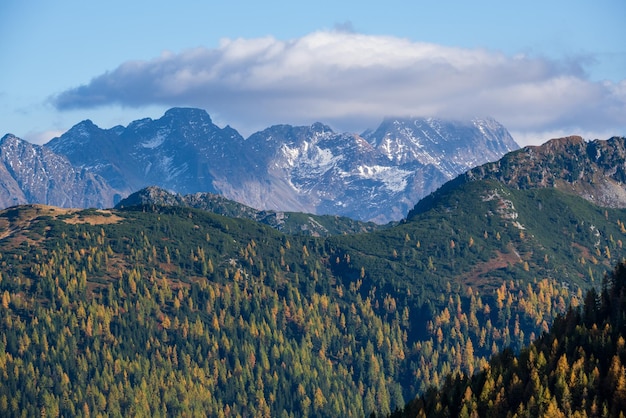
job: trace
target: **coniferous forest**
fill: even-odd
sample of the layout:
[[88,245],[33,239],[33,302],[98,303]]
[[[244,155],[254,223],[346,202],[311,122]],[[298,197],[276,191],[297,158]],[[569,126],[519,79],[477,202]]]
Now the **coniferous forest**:
[[[603,275],[623,259],[626,211],[600,208],[555,190],[514,191],[490,182],[477,182],[442,196],[427,209],[416,213],[400,225],[365,234],[340,234],[325,238],[283,233],[250,220],[236,219],[186,207],[145,205],[110,211],[89,210],[75,211],[42,206],[13,207],[0,213],[0,416],[354,416],[381,415],[422,410],[429,415],[479,414],[511,408],[511,412],[561,410],[613,414],[622,404],[601,394],[606,369],[620,382],[623,376],[622,356],[613,368],[613,356],[580,361],[585,356],[571,347],[589,336],[573,325],[580,317],[600,339],[589,344],[621,344],[605,317],[614,281],[601,289]],[[562,361],[562,370],[541,380],[553,361]],[[523,383],[530,377],[542,394]],[[455,397],[461,391],[467,401],[460,405]],[[445,400],[434,388],[447,387]],[[568,407],[559,400],[568,389]],[[597,289],[596,296],[588,297],[587,289]]]
[[390,417],[505,417],[620,417],[626,415],[626,264],[620,263],[604,283],[600,292],[592,289],[586,293],[583,305],[577,308],[572,308],[555,320],[551,329],[518,354],[508,349],[496,355],[482,371],[470,377],[460,374],[448,376],[442,388],[429,390],[422,396],[410,402],[404,410],[393,413]]

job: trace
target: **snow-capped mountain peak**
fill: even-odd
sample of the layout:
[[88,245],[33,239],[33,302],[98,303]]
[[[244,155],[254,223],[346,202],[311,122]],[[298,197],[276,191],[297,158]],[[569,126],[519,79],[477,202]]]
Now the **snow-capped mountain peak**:
[[117,126],[110,129],[101,129],[88,120],[81,122],[60,137],[52,140],[44,146],[47,153],[61,155],[77,169],[101,176],[124,197],[151,184],[183,194],[202,192],[216,193],[258,209],[342,215],[361,220],[372,220],[382,223],[403,218],[418,200],[455,176],[477,165],[498,159],[506,152],[518,148],[504,127],[490,119],[476,119],[469,121],[454,121],[432,118],[386,118],[378,128],[359,135],[351,133],[338,133],[325,124],[317,122],[309,126],[276,125],[255,133],[246,139],[231,127],[220,128],[214,124],[205,110],[174,107],[157,120],[147,118],[131,122],[127,127]]

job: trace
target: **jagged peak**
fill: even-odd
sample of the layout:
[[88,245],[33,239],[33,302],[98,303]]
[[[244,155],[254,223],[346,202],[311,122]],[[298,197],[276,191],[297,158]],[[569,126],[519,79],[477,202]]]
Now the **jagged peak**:
[[136,129],[148,123],[153,122],[153,118],[143,118],[141,119],[130,122],[126,129],[132,130]]
[[89,119],[86,119],[82,121],[73,126],[71,129],[78,129],[82,128],[99,129],[98,125],[96,125],[93,121]]
[[190,119],[195,118],[208,119],[208,121],[212,121],[210,115],[203,109],[187,107],[175,107],[166,111],[163,117],[167,119],[172,118],[181,118]]
[[[178,107],[167,110],[161,118],[156,121],[158,123],[166,123],[171,127],[176,129],[181,127],[199,123],[201,125],[213,128],[218,128],[213,122],[209,114],[204,109],[193,108]],[[230,129],[229,127],[224,129]]]
[[327,125],[320,122],[316,122],[311,125],[310,129],[313,131],[318,132],[326,132],[333,133],[333,130]]
[[120,208],[135,206],[156,204],[161,205],[170,205],[179,204],[180,197],[179,195],[168,191],[160,187],[152,185],[144,188],[133,193],[126,198],[120,201],[115,207]]
[[309,126],[305,125],[277,124],[269,127],[257,133],[269,131],[297,131],[302,130],[320,132],[335,132],[329,126],[321,122],[315,122]]
[[39,149],[41,146],[31,143],[23,139],[18,137],[13,134],[6,134],[0,141],[0,145],[7,145],[12,146],[27,147]]
[[320,122],[316,122],[309,126],[299,125],[301,126],[296,126],[288,124],[281,124],[273,125],[261,131],[254,133],[247,140],[260,141],[271,141],[275,142],[285,140],[285,139],[292,144],[299,144],[305,141],[313,140],[314,142],[321,137],[334,134],[334,132],[329,126]]
[[[504,132],[508,138],[506,142],[511,146],[515,145],[514,149],[519,148],[503,126],[495,119],[488,117],[475,117],[471,119],[453,119],[436,117],[414,116],[386,116],[376,130],[369,130],[364,132],[362,136],[374,143],[380,142],[383,136],[388,137],[398,134],[404,135],[410,132],[415,132],[419,135],[427,135],[424,131],[432,132],[429,134],[439,136],[440,130],[445,129],[471,128],[479,130],[485,137],[486,141],[497,140],[498,136],[486,135],[485,130],[493,132],[498,131]],[[458,140],[457,136],[453,135],[449,139]]]
[[72,134],[83,138],[88,137],[95,132],[101,130],[98,126],[89,119],[85,119],[72,127],[71,129],[62,136],[68,136],[68,134]]
[[11,133],[7,133],[0,139],[0,143],[4,143],[5,141],[14,140],[19,140],[21,139]]
[[86,119],[76,124],[75,126],[90,126],[97,127],[97,125],[90,119]]
[[158,186],[151,185],[137,192],[136,194],[139,195],[147,196],[151,198],[165,197],[173,197],[178,196],[178,193],[172,192]]

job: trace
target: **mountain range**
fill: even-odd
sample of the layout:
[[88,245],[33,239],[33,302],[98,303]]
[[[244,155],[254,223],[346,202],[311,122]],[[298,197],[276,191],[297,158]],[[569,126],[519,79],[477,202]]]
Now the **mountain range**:
[[[40,162],[55,156],[55,169],[43,176],[32,176],[26,181],[22,172],[11,170],[0,171],[0,183],[7,189],[21,190],[20,194],[8,193],[0,202],[4,207],[19,203],[39,203],[63,206],[90,207],[111,207],[121,199],[145,187],[154,185],[179,194],[203,192],[218,194],[256,209],[344,216],[363,221],[372,221],[382,224],[403,219],[416,202],[449,180],[475,166],[498,159],[508,152],[519,148],[504,127],[491,118],[456,121],[428,118],[386,118],[377,129],[358,134],[337,133],[322,123],[304,126],[276,125],[256,133],[245,139],[232,127],[218,128],[203,109],[175,108],[167,111],[162,118],[137,120],[124,127],[101,129],[88,120],[81,122],[62,135],[41,147],[22,142],[20,154],[5,150],[3,143],[18,140],[12,136],[5,137],[0,147],[5,168],[18,166],[17,155],[38,154]],[[56,177],[75,179],[73,199],[60,200],[56,195],[66,193],[68,186]],[[49,190],[50,196],[33,193],[38,187]],[[26,164],[53,165],[29,160]],[[84,173],[79,177],[69,172]]]
[[[141,190],[111,210],[69,209],[38,205],[13,206],[0,212],[0,416],[151,415],[192,415],[195,410],[211,416],[347,416],[388,415],[419,395],[404,411],[425,407],[443,416],[484,411],[497,415],[509,405],[541,411],[605,411],[607,416],[623,407],[624,341],[603,318],[610,312],[623,328],[623,286],[604,304],[603,278],[626,257],[626,209],[599,204],[588,195],[594,184],[619,186],[619,172],[626,162],[620,153],[626,138],[587,142],[571,137],[511,152],[496,162],[484,164],[448,182],[418,203],[405,220],[373,230],[343,233],[340,228],[322,237],[282,231],[280,224],[265,224],[254,210],[206,193],[182,195],[155,188]],[[568,315],[565,324],[559,319],[555,336],[544,337],[558,315]],[[584,328],[567,311],[584,308]],[[508,347],[497,363],[488,359]],[[599,289],[595,297],[584,296],[587,289]],[[523,350],[533,341],[541,342],[535,349]],[[428,388],[444,385],[443,395]],[[598,384],[613,385],[609,392]]]

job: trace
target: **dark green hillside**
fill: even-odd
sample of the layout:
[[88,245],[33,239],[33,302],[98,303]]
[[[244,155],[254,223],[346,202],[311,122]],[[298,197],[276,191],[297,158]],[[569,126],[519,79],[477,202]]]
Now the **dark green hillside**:
[[375,411],[386,415],[432,385],[440,386],[449,373],[471,373],[483,368],[492,354],[510,346],[516,352],[549,328],[555,316],[583,303],[583,292],[624,256],[622,244],[626,211],[598,208],[582,199],[551,189],[511,190],[496,182],[479,181],[441,190],[401,225],[375,232],[322,238],[289,235],[254,221],[227,217],[188,207],[147,205],[112,211],[74,211],[41,206],[16,207],[0,212],[0,415],[178,415],[207,414],[213,416],[363,416]]
[[[526,261],[533,276],[559,278],[566,283],[586,287],[595,283],[613,263],[621,260],[619,254],[622,250],[622,241],[626,235],[623,221],[626,217],[624,210],[598,207],[579,197],[553,188],[545,188],[522,190],[508,188],[495,181],[479,181],[463,183],[456,180],[421,201],[409,215],[407,224],[424,225],[437,225],[439,230],[446,228],[461,239],[472,234],[473,241],[496,234],[498,244],[488,239],[481,241],[481,248],[489,248],[509,255],[523,265]],[[493,260],[493,254],[488,259]],[[468,262],[472,266],[476,263]]]
[[556,319],[551,329],[517,355],[508,349],[494,357],[483,371],[469,378],[465,376],[449,376],[440,390],[433,389],[409,403],[404,410],[395,412],[391,417],[475,417],[491,416],[534,417],[538,416],[553,417],[623,417],[626,413],[626,286],[626,264],[620,263],[604,284],[601,291],[590,290],[586,294],[583,306],[569,309],[567,313]]
[[376,286],[399,290],[402,286],[412,291],[421,289],[420,294],[428,300],[433,292],[437,294],[449,283],[472,288],[490,295],[503,281],[511,279],[531,282],[545,278],[557,279],[571,288],[586,288],[597,283],[596,278],[602,278],[605,272],[624,255],[622,240],[626,235],[622,219],[626,219],[626,210],[599,208],[580,198],[551,189],[511,190],[495,182],[482,181],[463,184],[449,191],[442,190],[432,195],[429,210],[415,211],[408,221],[394,228],[363,235],[328,238],[329,242],[340,251],[346,251],[351,257],[350,266],[343,264],[335,269],[343,275],[349,266],[354,276],[363,266],[367,277],[375,278]]
[[443,377],[441,371],[474,371],[502,347],[520,349],[546,330],[556,314],[563,313],[570,303],[576,306],[581,303],[583,290],[598,285],[605,273],[625,255],[621,241],[626,234],[622,220],[626,218],[626,211],[599,208],[580,198],[551,189],[511,190],[498,183],[481,181],[464,184],[456,188],[444,189],[433,196],[429,210],[415,213],[410,220],[396,228],[355,237],[334,237],[329,239],[339,251],[344,251],[350,262],[342,262],[333,267],[336,275],[355,279],[361,293],[376,299],[379,305],[392,296],[396,305],[409,307],[411,315],[409,338],[413,348],[409,357],[410,381],[416,391],[426,390],[426,381],[437,384]]
[[383,411],[405,404],[404,393],[397,377],[403,366],[406,324],[384,320],[368,301],[346,288],[328,270],[329,255],[323,241],[310,238],[293,238],[254,222],[224,217],[188,208],[162,207],[149,211],[68,211],[47,207],[17,207],[2,213],[1,267],[0,415],[92,415],[137,416],[205,414],[212,415],[280,416],[284,415],[361,416],[381,402]]

